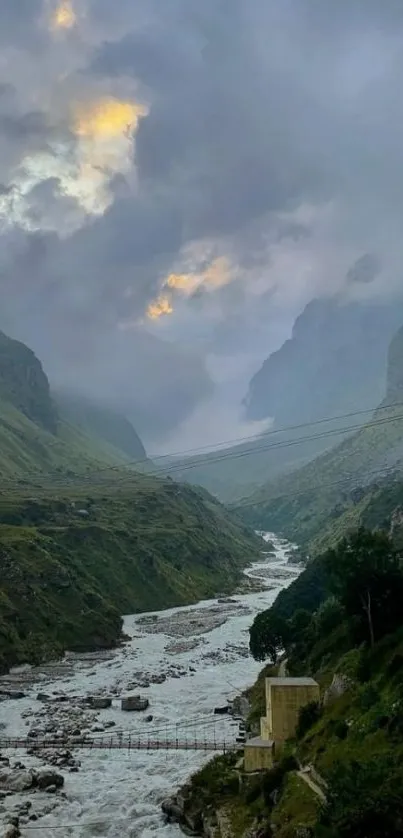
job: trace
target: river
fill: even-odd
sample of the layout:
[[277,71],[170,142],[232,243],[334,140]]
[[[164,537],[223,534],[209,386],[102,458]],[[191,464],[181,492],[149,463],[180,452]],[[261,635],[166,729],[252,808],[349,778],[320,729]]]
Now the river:
[[[68,711],[70,698],[92,694],[119,696],[126,693],[140,693],[149,699],[150,706],[146,713],[123,713],[117,699],[110,708],[96,713],[99,729],[111,725],[110,732],[116,735],[119,730],[152,736],[159,730],[162,738],[176,730],[182,736],[212,739],[214,727],[218,741],[235,737],[232,717],[213,716],[214,707],[223,705],[254,681],[261,666],[248,655],[248,629],[256,613],[268,607],[282,588],[289,584],[300,570],[287,562],[287,551],[292,545],[267,533],[265,539],[273,541],[275,556],[268,555],[245,571],[247,575],[260,579],[266,587],[263,591],[233,596],[237,604],[205,601],[195,606],[154,613],[159,619],[164,618],[163,631],[158,630],[158,622],[144,621],[144,615],[126,616],[124,630],[132,639],[120,649],[103,657],[71,656],[57,666],[17,673],[16,678],[27,679],[24,699],[3,701],[0,705],[2,736],[26,736],[31,725],[46,724],[46,706],[36,699],[39,690],[48,693],[63,693],[68,699],[63,707]],[[31,792],[32,812],[39,819],[20,824],[21,836],[48,838],[67,836],[81,838],[177,838],[178,828],[174,825],[165,825],[160,810],[161,801],[168,796],[211,756],[196,751],[154,752],[108,750],[87,752],[75,750],[74,755],[81,763],[78,773],[65,773],[64,796]],[[8,797],[2,805],[9,809],[27,799],[28,794]],[[165,674],[165,681],[141,688],[147,675]],[[36,764],[36,759],[14,751],[11,762],[21,759],[26,767]],[[213,627],[202,634],[201,622],[206,626],[209,620]],[[152,721],[146,722],[147,713],[152,714]]]

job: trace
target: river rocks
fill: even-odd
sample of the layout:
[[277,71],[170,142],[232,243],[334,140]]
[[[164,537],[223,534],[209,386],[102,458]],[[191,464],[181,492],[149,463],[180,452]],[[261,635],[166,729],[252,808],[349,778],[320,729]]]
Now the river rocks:
[[106,709],[112,706],[112,698],[106,697],[89,697],[88,701],[92,708],[97,709]]
[[235,601],[215,605],[205,608],[185,610],[165,617],[141,618],[136,622],[143,632],[156,634],[161,633],[178,638],[193,638],[199,635],[207,633],[225,624],[230,617],[236,615],[246,615],[250,613],[249,608]]
[[50,787],[54,787],[56,791],[56,789],[61,788],[64,784],[64,777],[60,774],[53,770],[49,769],[45,769],[36,774],[36,782],[39,789],[50,789]]
[[3,790],[15,793],[24,791],[32,788],[35,784],[35,776],[33,772],[28,770],[17,769],[15,770],[0,773],[0,788]]
[[142,698],[139,694],[134,696],[127,696],[121,699],[121,707],[122,711],[143,711],[147,709],[149,705],[149,700],[146,698]]
[[170,655],[174,655],[181,654],[194,650],[200,646],[204,639],[200,638],[195,638],[188,640],[176,641],[172,642],[165,647],[165,652]]
[[0,828],[0,838],[20,838],[21,834],[19,827],[19,823],[17,818],[17,824],[9,823],[3,824]]
[[37,788],[43,790],[53,785],[57,788],[61,788],[64,784],[64,780],[63,776],[54,770],[48,768],[40,771],[21,769],[17,768],[0,774],[0,788],[6,792],[15,793],[20,793]]
[[5,689],[0,689],[0,699],[10,699],[17,700],[21,699],[25,697],[25,693],[24,692],[19,690]]

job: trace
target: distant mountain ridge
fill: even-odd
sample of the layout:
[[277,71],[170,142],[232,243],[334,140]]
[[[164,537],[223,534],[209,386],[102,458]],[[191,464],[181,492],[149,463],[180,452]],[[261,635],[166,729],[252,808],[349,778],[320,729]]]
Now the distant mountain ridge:
[[133,462],[144,462],[147,457],[145,449],[141,440],[130,421],[124,416],[114,410],[109,406],[74,394],[57,393],[55,398],[60,413],[65,419],[101,441],[106,442],[119,449]]
[[119,466],[129,462],[146,461],[146,453],[138,434],[127,419],[109,408],[79,397],[61,398],[53,396],[46,373],[34,352],[24,344],[0,332],[0,476],[26,480],[36,475],[57,473],[70,476],[75,472],[83,474],[100,466]]
[[247,417],[253,421],[273,416],[277,427],[312,421],[356,410],[374,407],[384,397],[385,375],[388,349],[391,339],[403,321],[403,300],[383,304],[343,301],[339,296],[328,299],[316,299],[310,302],[295,322],[291,338],[267,359],[251,381],[245,403]]
[[393,479],[395,471],[398,475],[403,469],[403,327],[401,327],[391,341],[388,353],[387,375],[385,385],[385,397],[366,424],[345,440],[309,463],[285,476],[267,482],[240,505],[238,511],[247,522],[259,528],[280,531],[302,543],[311,545],[328,526],[330,521],[336,522],[352,511],[351,507],[375,482]]

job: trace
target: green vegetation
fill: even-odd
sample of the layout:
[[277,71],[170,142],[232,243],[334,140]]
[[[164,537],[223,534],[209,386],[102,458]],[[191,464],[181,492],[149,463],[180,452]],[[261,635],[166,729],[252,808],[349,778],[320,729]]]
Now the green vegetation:
[[115,488],[58,491],[55,498],[3,495],[0,500],[0,665],[3,669],[12,664],[59,653],[64,649],[95,648],[112,645],[119,638],[121,626],[120,614],[170,607],[231,590],[240,579],[241,568],[258,554],[261,542],[228,515],[220,504],[202,492],[167,481],[139,476],[120,488],[117,481]]
[[241,568],[259,553],[260,541],[206,492],[145,475],[124,466],[132,459],[145,460],[145,451],[131,423],[109,409],[78,398],[60,399],[57,411],[42,364],[28,348],[0,333],[0,582],[0,672],[13,664],[41,660],[60,654],[66,649],[94,649],[112,646],[121,637],[121,614],[155,609],[193,602],[200,598],[231,590],[240,578]]
[[[286,618],[284,606],[281,615],[275,605],[263,617],[259,615],[251,629],[251,648],[258,660],[273,641],[264,638],[264,628],[274,632],[275,643],[280,642],[278,635],[282,631],[281,641],[287,657],[287,666],[291,675],[312,675],[320,682],[324,699],[322,704],[313,703],[301,709],[295,742],[287,745],[303,765],[313,765],[322,781],[327,803],[318,805],[307,834],[325,838],[395,838],[403,833],[403,723],[403,634],[400,609],[402,599],[403,571],[396,544],[385,533],[371,532],[361,529],[342,541],[320,560],[327,576],[328,595],[319,607],[297,612]],[[290,774],[288,780],[289,794],[280,788],[276,811],[281,814],[291,800],[295,815],[294,825],[291,817],[283,836],[294,838],[303,824],[307,826],[304,803],[298,790],[297,776]],[[284,828],[284,817],[279,814],[277,823]],[[299,583],[308,571],[308,567],[301,575]]]
[[[395,526],[393,541],[387,534],[359,529],[315,562],[322,568],[322,602],[318,603],[317,591],[309,598],[301,581],[305,575],[309,578],[308,590],[313,584],[311,564],[304,570],[289,603],[278,608],[277,602],[264,614],[257,617],[251,629],[251,650],[258,660],[266,656],[276,660],[280,645],[285,650],[289,675],[312,675],[321,685],[321,700],[301,708],[295,737],[282,748],[272,769],[255,775],[244,775],[241,766],[234,756],[218,757],[193,777],[186,792],[188,812],[197,811],[196,831],[207,831],[204,816],[208,813],[207,826],[228,824],[233,838],[244,838],[248,835],[267,838],[396,838],[403,834],[403,631],[398,607],[402,598],[403,570],[397,546],[403,521]],[[251,706],[248,727],[255,734],[258,721],[265,709],[264,695],[265,677],[276,672],[270,662],[247,693]]]
[[[256,528],[282,532],[309,550],[311,555],[317,555],[345,534],[348,529],[354,529],[360,525],[369,526],[367,511],[385,490],[384,500],[389,493],[393,495],[392,467],[399,471],[403,450],[403,328],[393,340],[389,350],[386,392],[386,398],[369,422],[342,442],[304,466],[278,479],[270,475],[270,480],[241,503],[238,510],[243,519]],[[390,515],[390,507],[385,513]]]

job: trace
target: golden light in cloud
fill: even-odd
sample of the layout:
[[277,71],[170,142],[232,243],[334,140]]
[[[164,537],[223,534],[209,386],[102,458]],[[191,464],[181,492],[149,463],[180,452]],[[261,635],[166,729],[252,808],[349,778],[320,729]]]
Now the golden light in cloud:
[[51,27],[56,30],[65,29],[70,29],[74,27],[77,21],[77,17],[71,0],[63,0],[54,11],[51,20]]
[[171,314],[173,311],[173,307],[170,298],[166,295],[160,295],[154,302],[150,303],[147,309],[147,316],[151,319],[157,319],[162,316]]
[[215,259],[203,274],[203,284],[214,288],[222,287],[230,283],[232,278],[231,271],[231,266],[229,260],[225,257],[220,257]]
[[[212,261],[208,267],[198,272],[190,273],[172,273],[167,276],[163,284],[163,289],[167,288],[178,292],[184,296],[189,296],[195,291],[200,288],[210,292],[226,285],[230,282],[233,277],[230,261],[227,257],[218,257]],[[172,296],[162,293],[155,301],[148,306],[147,315],[150,319],[156,320],[162,316],[173,313],[173,305]]]
[[140,118],[147,115],[148,111],[147,107],[139,103],[109,98],[104,98],[91,103],[75,105],[73,109],[73,129],[77,136],[91,140],[109,140],[136,131]]
[[198,286],[198,279],[196,275],[188,274],[181,274],[171,273],[167,278],[164,285],[172,289],[180,290],[189,293]]

